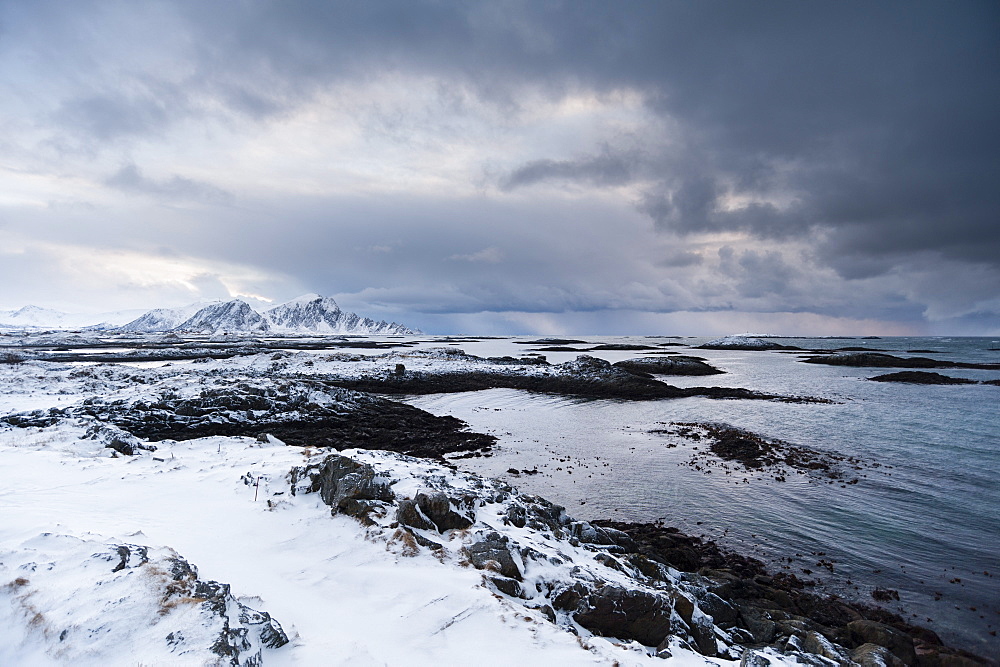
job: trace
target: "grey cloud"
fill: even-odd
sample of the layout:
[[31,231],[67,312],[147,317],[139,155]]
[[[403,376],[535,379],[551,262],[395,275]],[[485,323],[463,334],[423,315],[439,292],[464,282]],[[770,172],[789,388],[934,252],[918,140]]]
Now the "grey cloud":
[[69,100],[56,113],[57,120],[65,127],[95,140],[102,141],[112,140],[127,136],[144,135],[161,129],[168,121],[168,114],[163,103],[159,100],[153,98],[127,99],[121,96],[112,94],[104,94]]
[[545,159],[529,162],[517,168],[500,181],[501,190],[508,191],[546,181],[568,181],[601,187],[621,185],[632,181],[636,168],[637,156],[634,152],[630,154],[614,153],[606,149],[599,154],[572,160],[557,160]]
[[159,181],[145,177],[136,165],[130,164],[124,166],[111,176],[105,180],[105,184],[120,191],[147,195],[172,201],[194,201],[215,204],[223,204],[231,202],[233,198],[232,194],[211,184],[175,175],[168,179]]
[[679,268],[695,266],[702,264],[704,259],[699,253],[679,248],[675,248],[656,260],[660,266],[672,268]]
[[[264,0],[252,3],[165,2],[156,6],[174,17],[176,37],[162,61],[181,60],[170,76],[150,68],[119,86],[115,73],[129,69],[129,44],[119,47],[94,16],[146,11],[141,4],[38,2],[0,10],[6,38],[45,26],[52,81],[67,82],[48,109],[69,136],[100,143],[158,139],[174,123],[207,113],[191,100],[210,99],[226,112],[265,121],[313,98],[332,83],[369,80],[384,72],[434,79],[446,90],[464,90],[516,117],[524,90],[542,90],[553,99],[579,91],[600,94],[627,88],[643,96],[649,112],[675,127],[684,145],[665,145],[654,131],[636,139],[642,155],[598,145],[520,163],[502,178],[500,198],[529,200],[535,183],[578,184],[586,188],[651,183],[636,206],[665,239],[678,239],[675,255],[646,258],[660,270],[697,272],[705,284],[689,283],[688,306],[704,295],[709,308],[753,299],[754,307],[803,308],[916,321],[928,303],[946,300],[930,286],[1000,268],[1000,191],[996,167],[1000,153],[1000,5],[990,0],[956,3],[864,2],[752,4],[738,1],[619,3],[580,1],[473,3],[405,0],[362,3]],[[250,234],[228,216],[201,220],[203,237],[184,241],[220,258],[244,257],[301,277],[304,282],[357,294],[372,284],[412,283],[435,274],[442,302],[448,301],[446,284],[463,293],[452,300],[459,309],[595,308],[615,303],[624,280],[653,284],[661,275],[643,273],[632,261],[652,240],[643,233],[609,234],[621,214],[591,213],[585,200],[573,211],[558,211],[578,221],[573,233],[555,229],[546,202],[538,197],[519,210],[480,210],[493,203],[329,201],[262,201]],[[177,175],[158,181],[128,166],[109,179],[108,186],[159,198],[216,201],[223,193]],[[739,232],[758,244],[752,255],[735,251],[717,285],[703,275],[716,265],[683,247],[695,234]],[[730,188],[764,194],[758,203],[732,210],[721,205]],[[505,263],[445,261],[492,246],[504,252]],[[792,241],[813,248],[809,266],[768,247]],[[984,299],[963,316],[979,325],[998,315]],[[796,292],[792,287],[811,271],[825,270],[830,281]],[[897,283],[917,271],[929,277],[904,298]],[[342,248],[391,246],[392,254],[346,255]],[[843,293],[871,290],[853,312]],[[408,125],[389,116],[386,131],[408,135]],[[766,195],[785,195],[792,203],[772,206]],[[159,234],[172,227],[165,217],[155,224]]]

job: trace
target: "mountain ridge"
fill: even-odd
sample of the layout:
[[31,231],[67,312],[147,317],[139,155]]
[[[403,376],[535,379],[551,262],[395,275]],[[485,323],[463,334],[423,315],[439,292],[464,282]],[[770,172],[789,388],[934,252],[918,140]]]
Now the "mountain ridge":
[[0,311],[0,327],[20,329],[84,329],[144,333],[183,332],[216,334],[231,333],[264,334],[365,334],[392,335],[413,334],[419,331],[394,322],[374,319],[342,310],[333,298],[309,293],[260,312],[242,299],[194,304],[176,308],[153,308],[135,318],[135,311],[90,316],[74,315],[30,305],[14,310]]

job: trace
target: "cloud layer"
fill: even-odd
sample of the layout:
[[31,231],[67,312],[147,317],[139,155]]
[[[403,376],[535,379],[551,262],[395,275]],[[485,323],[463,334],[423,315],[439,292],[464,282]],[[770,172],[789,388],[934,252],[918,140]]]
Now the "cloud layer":
[[1000,12],[995,3],[826,3],[382,2],[124,3],[43,0],[0,7],[0,305],[160,306],[244,293],[280,300],[308,291],[334,295],[352,309],[434,331],[686,333],[763,329],[800,333],[1000,333],[1000,128]]

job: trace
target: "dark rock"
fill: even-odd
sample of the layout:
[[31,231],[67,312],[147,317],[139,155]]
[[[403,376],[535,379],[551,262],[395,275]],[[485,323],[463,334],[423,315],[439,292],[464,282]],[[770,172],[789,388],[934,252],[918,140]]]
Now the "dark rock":
[[[268,380],[239,381],[202,391],[199,396],[188,398],[166,395],[152,402],[89,402],[67,409],[64,416],[89,416],[147,440],[175,439],[180,440],[209,436],[255,436],[270,434],[289,445],[323,447],[381,449],[417,456],[440,458],[445,453],[488,449],[497,440],[492,436],[469,432],[464,422],[449,416],[439,417],[409,405],[344,389],[306,382]],[[38,426],[42,415],[33,415],[21,425],[9,417],[2,419],[13,425]],[[324,393],[329,401],[319,404],[311,399],[316,392]],[[405,383],[412,373],[386,376]]]
[[268,613],[254,610],[240,603],[239,619],[242,624],[256,631],[262,644],[266,648],[279,648],[288,643],[289,639],[279,624]]
[[885,647],[871,643],[865,643],[852,650],[850,654],[850,659],[863,667],[904,667],[904,663]]
[[995,667],[999,663],[963,651],[935,645],[919,644],[917,648],[917,664],[921,667]]
[[791,469],[803,472],[809,472],[832,479],[843,479],[846,473],[861,466],[865,461],[855,457],[847,457],[761,436],[746,430],[719,423],[671,423],[677,429],[656,431],[700,442],[707,440],[710,447],[693,455],[692,460],[708,466],[713,463],[710,454],[724,461],[736,462],[750,472],[766,468],[776,473],[783,473]]
[[811,630],[807,630],[800,635],[799,645],[802,651],[815,655],[821,656],[837,663],[843,664],[847,664],[847,652],[840,647],[836,646],[820,633]]
[[149,561],[148,554],[148,547],[138,545],[124,544],[115,546],[119,561],[112,571],[117,572],[127,568],[137,567],[143,565]]
[[752,635],[755,642],[759,644],[769,644],[774,638],[776,633],[777,627],[776,623],[771,619],[771,615],[766,611],[750,605],[744,605],[740,607],[741,626],[747,629]]
[[498,572],[505,577],[519,581],[523,580],[523,566],[519,552],[510,548],[508,538],[495,532],[490,532],[481,539],[466,548],[469,560],[477,569],[486,569]]
[[398,502],[396,519],[401,524],[422,530],[437,530],[436,525],[423,513],[415,500],[404,499]]
[[444,549],[444,545],[440,543],[425,537],[420,534],[415,532],[407,526],[403,526],[402,530],[419,546],[431,549],[437,551]]
[[704,568],[729,569],[738,574],[751,576],[765,572],[764,565],[761,561],[721,550],[715,542],[683,534],[676,528],[650,523],[632,523],[607,520],[594,520],[592,525],[608,528],[613,528],[626,534],[634,541],[638,553],[653,560],[685,572],[696,572]]
[[475,521],[475,506],[477,498],[471,495],[455,499],[450,498],[445,494],[440,492],[428,493],[419,492],[414,499],[422,513],[433,522],[439,532],[454,529],[464,529],[472,526]]
[[633,540],[624,532],[608,527],[596,526],[588,522],[576,521],[569,525],[569,535],[584,544],[612,546],[619,546],[627,550],[635,550],[636,546]]
[[717,625],[725,629],[734,625],[737,621],[739,617],[738,611],[731,605],[717,595],[711,592],[704,592],[706,593],[698,598],[698,603],[699,607],[712,617]]
[[374,525],[375,521],[372,517],[381,518],[388,514],[388,507],[385,501],[365,499],[348,498],[343,500],[338,504],[337,509],[341,513],[355,518],[365,525]]
[[521,583],[515,579],[499,576],[484,575],[484,579],[487,583],[498,591],[512,597],[521,597],[523,591]]
[[599,635],[637,641],[646,646],[656,646],[671,632],[671,614],[672,606],[667,596],[640,590],[629,590],[614,584],[605,584],[583,596],[573,617],[580,625]]
[[801,359],[802,362],[806,363],[853,367],[888,368],[964,368],[993,370],[1000,369],[1000,364],[980,364],[937,360],[924,357],[899,357],[883,353],[869,352],[835,354],[814,356]]
[[572,611],[577,609],[584,597],[588,592],[586,587],[581,583],[577,582],[559,592],[553,599],[553,605],[555,609],[566,611]]
[[869,378],[871,381],[882,382],[891,382],[921,384],[977,384],[977,381],[964,378],[959,378],[943,375],[938,373],[922,371],[904,371],[900,372],[885,374]]
[[545,374],[528,374],[495,369],[483,370],[468,368],[462,370],[433,372],[408,372],[404,375],[385,374],[373,377],[351,378],[330,378],[326,381],[333,385],[358,391],[388,394],[410,394],[453,393],[498,388],[517,389],[590,398],[607,398],[631,400],[651,400],[700,396],[717,399],[774,400],[786,402],[817,403],[830,403],[827,399],[769,394],[741,388],[719,387],[694,387],[680,388],[612,366],[609,362],[586,355],[581,355],[575,360],[551,367],[553,372]]
[[523,506],[510,503],[508,505],[503,518],[504,523],[520,528],[525,527],[527,518],[527,511]]
[[717,652],[717,644],[714,632],[713,619],[702,612],[696,603],[684,594],[676,593],[673,602],[673,608],[688,627],[700,653],[709,656],[715,656]]
[[898,591],[892,589],[880,588],[875,588],[871,593],[872,598],[878,601],[886,602],[895,601],[899,601],[900,599]]
[[742,654],[739,667],[769,667],[774,663],[771,657],[765,655],[754,650],[751,649],[746,651]]
[[612,365],[634,373],[645,374],[673,375],[682,376],[700,376],[724,373],[711,365],[704,360],[697,357],[683,356],[678,355],[667,358],[660,357],[656,358],[638,358],[618,362]]
[[736,339],[732,340],[721,339],[718,341],[713,341],[697,346],[698,349],[732,350],[747,351],[772,350],[800,350],[801,348],[779,344],[769,340],[751,337],[746,339],[746,343]]
[[323,462],[313,482],[313,490],[319,492],[324,503],[338,510],[343,509],[349,500],[362,500],[390,501],[395,497],[386,478],[378,476],[372,466],[354,460],[340,455],[335,454],[327,457]]
[[875,644],[886,648],[907,666],[916,665],[916,655],[914,643],[911,637],[896,629],[872,620],[859,620],[848,623],[846,627],[846,640],[849,647],[856,648],[868,643]]

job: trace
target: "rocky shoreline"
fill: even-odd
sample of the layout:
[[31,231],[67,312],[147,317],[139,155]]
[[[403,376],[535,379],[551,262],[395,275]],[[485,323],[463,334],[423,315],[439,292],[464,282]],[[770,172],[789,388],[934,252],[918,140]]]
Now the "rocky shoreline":
[[[710,607],[716,623],[727,630],[740,629],[752,637],[751,647],[791,647],[812,652],[844,665],[844,656],[829,650],[816,635],[850,650],[850,660],[862,665],[875,665],[880,658],[886,665],[950,666],[997,665],[995,661],[961,650],[947,647],[932,630],[907,623],[901,616],[883,609],[830,595],[820,595],[811,591],[816,583],[785,572],[770,573],[762,561],[719,547],[715,542],[683,534],[678,529],[661,524],[631,523],[598,519],[591,524],[624,532],[634,542],[635,553],[683,572],[695,574],[705,583],[706,591],[720,600]],[[890,655],[880,654],[872,645],[887,648]],[[893,591],[875,590],[891,596]]]
[[813,584],[788,573],[771,574],[763,563],[662,524],[574,520],[563,508],[537,496],[526,496],[504,483],[384,458],[374,454],[346,452],[331,454],[318,463],[291,471],[292,493],[318,493],[335,513],[348,515],[381,532],[409,556],[426,550],[445,558],[452,552],[483,573],[484,582],[498,594],[527,607],[570,632],[585,631],[643,644],[660,657],[670,657],[679,647],[727,660],[740,659],[740,665],[768,665],[776,658],[812,665],[969,666],[997,664],[967,652],[946,647],[933,631],[906,623],[900,616],[876,607],[813,592]]

